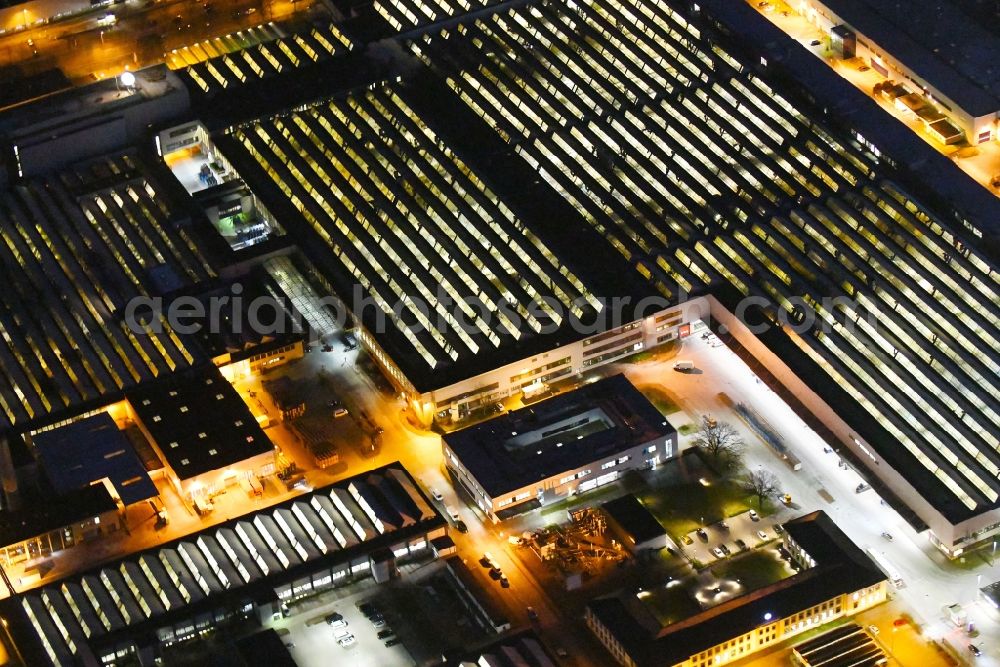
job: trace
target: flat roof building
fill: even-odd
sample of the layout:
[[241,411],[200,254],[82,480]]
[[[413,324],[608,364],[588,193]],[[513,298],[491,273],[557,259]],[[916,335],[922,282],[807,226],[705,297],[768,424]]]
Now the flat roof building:
[[159,493],[129,440],[108,412],[102,411],[95,415],[78,420],[57,428],[36,433],[31,436],[31,447],[57,495],[107,480],[111,494],[125,506],[153,498]]
[[870,62],[873,69],[890,78],[907,78],[949,113],[966,132],[968,141],[975,146],[996,138],[998,115],[1000,111],[1000,69],[986,65],[1000,52],[1000,38],[967,17],[962,11],[930,2],[884,2],[880,0],[801,0],[797,4],[800,14],[829,32],[834,27],[847,27],[856,34],[857,54]]
[[634,553],[646,549],[661,549],[668,546],[667,532],[653,514],[633,494],[627,494],[621,497],[601,504],[601,509],[608,519],[608,527],[629,550]]
[[240,476],[264,476],[274,472],[274,447],[241,397],[214,365],[183,373],[176,373],[159,381],[145,384],[128,392],[128,404],[136,422],[152,444],[166,467],[168,476],[182,498],[195,502],[206,499],[226,485],[237,483]]
[[887,584],[885,576],[860,548],[853,544],[825,513],[819,511],[796,518],[785,524],[785,547],[801,567],[799,573],[674,622],[662,627],[635,596],[605,598],[589,601],[584,617],[589,627],[620,664],[632,667],[694,667],[707,664],[722,665],[738,660],[804,631],[846,616],[851,616],[886,600]]
[[[434,71],[406,94],[434,112],[427,121],[436,127],[469,126],[478,117],[535,175],[577,208],[577,215],[665,295],[707,294],[712,319],[720,323],[880,479],[887,497],[951,557],[1000,530],[1000,461],[995,434],[1000,338],[993,306],[1000,292],[996,259],[1000,202],[897,122],[878,116],[877,105],[818,60],[796,56],[802,49],[745,3],[711,0],[675,7],[649,0],[599,1],[589,6],[531,3],[507,12],[488,13],[407,41],[412,52]],[[566,36],[578,49],[552,47],[568,22],[586,27],[591,39]],[[464,155],[486,142],[485,132],[455,147]]]
[[281,615],[281,604],[370,574],[378,583],[398,575],[395,562],[432,557],[430,541],[447,533],[447,524],[402,465],[394,463],[354,476],[279,504],[212,527],[170,543],[129,556],[0,603],[16,645],[28,665],[66,667],[159,655],[163,648],[232,622],[266,627]]
[[575,493],[581,493],[614,481],[626,470],[651,467],[675,455],[677,446],[677,433],[662,414],[620,373],[465,429],[445,434],[443,440],[445,463],[454,480],[463,485],[483,511],[496,521]]

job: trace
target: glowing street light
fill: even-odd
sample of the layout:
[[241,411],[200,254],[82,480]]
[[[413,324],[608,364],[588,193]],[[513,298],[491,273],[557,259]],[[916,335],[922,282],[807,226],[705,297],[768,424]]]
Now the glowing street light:
[[120,82],[124,87],[129,88],[134,88],[136,81],[135,75],[131,72],[126,70],[121,74],[119,78]]

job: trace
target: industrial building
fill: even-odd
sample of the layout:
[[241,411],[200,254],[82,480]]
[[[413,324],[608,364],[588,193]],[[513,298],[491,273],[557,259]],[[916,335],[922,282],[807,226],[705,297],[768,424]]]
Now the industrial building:
[[833,34],[835,29],[841,38],[855,45],[839,55],[844,58],[859,57],[886,78],[909,86],[913,95],[955,121],[970,144],[977,145],[997,139],[1000,114],[1000,72],[985,65],[1000,49],[1000,39],[959,11],[932,4],[882,2],[878,0],[799,0],[793,4],[798,12],[827,33]]
[[585,611],[585,622],[619,664],[629,667],[702,667],[729,664],[798,634],[841,618],[855,615],[886,600],[888,586],[885,576],[860,548],[853,544],[825,513],[820,511],[799,517],[785,524],[784,546],[802,570],[762,589],[751,591],[662,627],[634,595],[596,599],[589,602]]
[[454,481],[462,486],[485,513],[495,521],[613,482],[628,470],[651,468],[677,453],[677,432],[660,412],[622,375],[615,375],[464,429],[446,434],[442,438],[445,464]]
[[159,493],[130,442],[107,411],[101,411],[94,415],[82,418],[65,425],[32,434],[30,438],[30,448],[57,496],[94,484],[103,484],[122,508],[153,498]]
[[[537,4],[490,14],[408,40],[411,48],[437,75],[420,80],[424,108],[453,119],[478,116],[491,128],[495,138],[579,211],[582,218],[660,291],[683,301],[707,292],[710,313],[880,479],[900,512],[952,558],[1000,529],[1000,463],[995,434],[1000,346],[995,308],[1000,290],[995,263],[1000,205],[963,175],[910,133],[853,110],[871,102],[822,64],[770,50],[771,41],[787,38],[743,3],[704,1],[695,13],[654,0],[608,0],[582,5]],[[434,104],[448,89],[465,103],[467,113]],[[917,186],[930,203],[915,197],[898,178]],[[554,48],[567,39],[575,48]]]
[[216,367],[208,366],[202,369],[175,374],[155,382],[147,383],[128,392],[129,413],[163,462],[165,478],[185,501],[192,503],[200,511],[207,511],[211,506],[211,497],[226,488],[247,480],[265,477],[275,472],[275,448],[244,401]]
[[19,650],[30,665],[131,664],[138,658],[148,664],[165,648],[234,622],[267,625],[281,616],[282,603],[367,576],[381,583],[398,574],[395,563],[434,556],[429,542],[446,534],[446,522],[398,462],[366,472],[266,509],[227,522],[15,598],[4,599],[0,606]]

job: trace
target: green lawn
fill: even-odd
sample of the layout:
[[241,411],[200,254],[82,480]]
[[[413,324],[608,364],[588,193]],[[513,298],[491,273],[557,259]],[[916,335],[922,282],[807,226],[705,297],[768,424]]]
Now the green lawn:
[[[646,488],[636,494],[671,534],[678,537],[695,529],[703,523],[712,523],[745,511],[750,507],[750,500],[736,481],[716,477],[695,453],[691,452],[667,463]],[[700,481],[703,477],[710,485],[705,487]]]
[[680,408],[675,401],[665,389],[655,385],[644,385],[637,387],[640,391],[664,416],[679,412]]
[[746,590],[756,590],[793,575],[784,562],[776,557],[773,550],[769,549],[751,552],[739,557],[727,560],[712,568],[712,573],[721,578],[738,579]]

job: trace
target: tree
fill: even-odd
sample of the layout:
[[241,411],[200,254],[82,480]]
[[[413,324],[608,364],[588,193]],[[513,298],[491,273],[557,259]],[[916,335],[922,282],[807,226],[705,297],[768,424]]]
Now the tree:
[[725,422],[719,422],[707,415],[703,415],[701,427],[691,442],[700,449],[711,466],[721,473],[734,470],[739,467],[745,446],[741,436],[732,425]]
[[749,473],[742,483],[742,487],[745,492],[757,498],[759,509],[763,512],[763,503],[767,498],[776,496],[779,492],[779,482],[777,476],[769,470],[759,469]]

